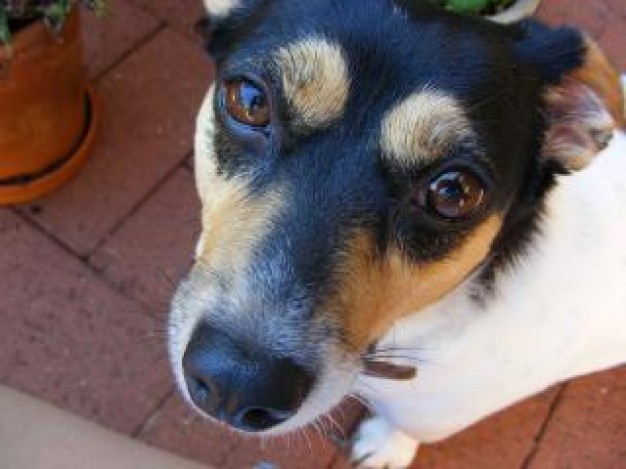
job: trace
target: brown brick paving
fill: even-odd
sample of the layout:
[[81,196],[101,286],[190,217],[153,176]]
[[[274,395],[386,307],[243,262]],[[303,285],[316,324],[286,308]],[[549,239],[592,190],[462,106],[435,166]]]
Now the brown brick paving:
[[0,307],[2,322],[2,339],[0,349],[3,382],[26,392],[40,396],[89,418],[121,431],[130,432],[143,422],[170,388],[171,382],[162,339],[159,333],[160,324],[141,311],[138,306],[104,284],[89,268],[52,242],[17,215],[5,211],[0,214],[0,244],[11,248],[0,250],[0,277],[2,281],[2,300]]
[[[347,468],[346,460],[316,435],[281,443],[243,439],[192,414],[173,391],[164,349],[164,311],[175,281],[185,272],[198,227],[198,205],[189,171],[195,113],[214,72],[192,35],[192,25],[201,12],[200,0],[113,0],[113,14],[102,22],[85,16],[86,60],[105,108],[100,138],[90,162],[75,182],[44,200],[15,210],[0,207],[0,283],[2,338],[0,342],[0,381],[149,443],[221,468],[248,468],[263,460],[278,462],[282,468]],[[586,377],[553,389],[495,415],[443,443],[424,447],[414,468],[460,468],[605,469],[626,467],[626,367]],[[626,71],[626,2],[621,0],[580,1],[568,0],[544,0],[539,16],[553,24],[569,23],[584,28],[602,45],[621,69]],[[352,408],[342,425],[350,429],[363,410]]]
[[157,18],[174,28],[193,37],[193,33],[194,25],[203,13],[202,1],[188,0],[130,0],[135,4],[142,7],[147,11],[150,12]]
[[614,371],[581,378],[569,384],[565,390],[553,415],[548,424],[540,446],[530,469],[559,468],[593,469],[602,468],[618,469],[626,467],[626,366]]
[[132,53],[142,42],[150,38],[162,25],[161,21],[146,13],[142,9],[135,7],[126,0],[114,0],[109,2],[110,6],[107,16],[97,17],[89,12],[82,12],[84,54],[86,66],[91,77],[96,78],[113,66],[127,55]]
[[158,315],[160,320],[164,320],[175,285],[189,269],[196,240],[200,231],[200,207],[193,184],[193,176],[185,167],[176,170],[140,208],[118,230],[111,234],[105,242],[90,258],[90,262],[102,275],[126,294],[145,305],[146,309]]
[[609,6],[610,2],[598,1],[590,1],[555,0],[551,1],[543,2],[538,13],[541,18],[548,23],[554,25],[577,25],[582,26],[584,30],[596,38],[600,37],[612,19],[617,17],[616,13]]

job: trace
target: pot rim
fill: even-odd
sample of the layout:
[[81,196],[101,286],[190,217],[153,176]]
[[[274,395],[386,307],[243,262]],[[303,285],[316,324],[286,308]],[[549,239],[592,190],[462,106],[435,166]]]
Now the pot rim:
[[516,0],[513,4],[503,11],[497,14],[485,17],[493,21],[501,23],[512,23],[533,15],[539,7],[541,0]]

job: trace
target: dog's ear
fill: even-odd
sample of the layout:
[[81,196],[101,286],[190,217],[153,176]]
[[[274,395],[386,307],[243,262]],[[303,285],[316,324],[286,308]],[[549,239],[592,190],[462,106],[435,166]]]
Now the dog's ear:
[[542,160],[566,172],[584,169],[610,141],[616,127],[624,127],[625,123],[623,94],[620,77],[601,50],[589,37],[578,31],[570,28],[551,29],[531,21],[519,25],[524,29],[523,38],[519,43],[518,52],[524,61],[530,62],[539,73],[545,86],[541,107],[547,125],[541,152]]

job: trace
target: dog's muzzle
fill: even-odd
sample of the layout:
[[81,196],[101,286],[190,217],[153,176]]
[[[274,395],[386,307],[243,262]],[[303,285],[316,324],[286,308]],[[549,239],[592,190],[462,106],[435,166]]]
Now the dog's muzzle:
[[184,377],[191,399],[201,411],[240,430],[248,432],[261,432],[277,426],[285,422],[295,415],[313,387],[314,380],[308,372],[289,358],[268,356],[264,351],[256,350],[218,330],[207,324],[198,324],[188,345],[183,360]]

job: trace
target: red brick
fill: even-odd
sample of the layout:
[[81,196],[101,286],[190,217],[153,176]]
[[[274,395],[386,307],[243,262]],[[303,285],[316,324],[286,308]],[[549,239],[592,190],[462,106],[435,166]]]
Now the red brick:
[[154,16],[164,21],[173,26],[177,29],[190,35],[194,35],[193,28],[198,19],[204,15],[204,11],[203,4],[201,0],[188,1],[184,0],[133,0],[134,3],[143,7],[146,11],[150,11]]
[[625,19],[626,19],[626,3],[621,0],[597,0],[601,1],[614,12],[618,15]]
[[108,287],[86,267],[25,221],[12,214],[3,213],[0,219],[0,244],[6,248],[0,251],[0,320],[3,338],[0,344],[0,373],[3,383],[48,400],[64,408],[123,432],[131,432],[144,420],[168,391],[171,385],[164,345],[157,331],[161,325],[147,315],[140,312],[139,307]]
[[555,388],[538,396],[525,401],[497,414],[496,415],[441,443],[433,445],[426,445],[420,450],[415,468],[459,469],[470,468],[519,468],[533,448],[538,434],[548,414],[551,405],[557,393]]
[[147,422],[141,435],[140,439],[150,444],[180,455],[222,468],[225,460],[237,442],[228,429],[205,420],[198,414],[193,411],[175,394],[167,400],[166,404]]
[[542,440],[538,451],[531,464],[531,469],[566,468],[578,469],[617,468],[626,468],[626,366],[615,370],[579,379],[571,383],[565,391]]
[[584,30],[597,38],[603,33],[608,22],[616,16],[602,1],[587,1],[583,2],[574,0],[543,0],[537,14],[539,18],[553,25],[568,25],[575,26]]
[[[0,341],[0,383],[6,382],[5,377],[10,371],[13,366],[13,360],[10,354],[4,351],[11,349],[7,342],[10,338],[4,325],[0,322],[2,326],[2,341]],[[17,222],[16,218],[11,209],[0,206],[0,240],[8,239],[14,229]],[[9,293],[3,277],[0,281],[0,306],[0,321],[1,321],[5,314],[3,309],[4,295]],[[0,270],[5,270],[0,263]],[[4,249],[5,253],[8,249]]]
[[95,252],[90,261],[104,276],[129,296],[139,300],[151,312],[165,313],[176,284],[189,269],[196,240],[200,231],[200,209],[195,190],[193,178],[187,169],[183,168],[176,171],[107,241],[102,247]]
[[90,253],[173,168],[185,159],[191,150],[195,116],[210,81],[211,71],[208,60],[188,41],[170,30],[165,30],[135,52],[125,61],[108,73],[98,85],[98,92],[105,108],[100,138],[90,160],[77,179],[58,192],[37,204],[39,208],[32,218],[77,253],[83,255]]
[[626,70],[626,60],[623,55],[626,48],[626,2],[611,0],[588,2],[574,2],[574,0],[543,0],[538,13],[538,17],[554,25],[570,24],[590,33],[599,43],[608,54],[614,63],[622,70]]
[[135,7],[125,0],[112,0],[106,17],[98,17],[92,12],[82,10],[82,32],[85,62],[91,77],[98,77],[104,71],[117,62],[136,47],[139,43],[155,31],[159,26],[159,22],[150,15]]
[[607,28],[602,36],[600,37],[599,42],[613,63],[621,73],[626,73],[626,19],[624,19],[619,27],[615,27]]
[[[551,404],[557,393],[554,389],[516,405],[481,422],[439,444],[423,445],[420,449],[413,468],[418,469],[434,468],[438,469],[497,468],[519,468],[534,446],[535,440],[548,413]],[[345,458],[340,458],[332,469],[344,469],[350,467]]]

